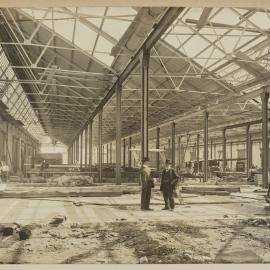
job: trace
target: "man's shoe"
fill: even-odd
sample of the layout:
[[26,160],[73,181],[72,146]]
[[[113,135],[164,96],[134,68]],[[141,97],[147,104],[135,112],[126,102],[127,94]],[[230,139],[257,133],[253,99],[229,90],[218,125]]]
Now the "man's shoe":
[[169,208],[165,207],[163,208],[161,209],[163,210],[169,210]]
[[171,208],[170,211],[174,211],[174,208]]
[[150,208],[144,210],[152,211],[154,210]]

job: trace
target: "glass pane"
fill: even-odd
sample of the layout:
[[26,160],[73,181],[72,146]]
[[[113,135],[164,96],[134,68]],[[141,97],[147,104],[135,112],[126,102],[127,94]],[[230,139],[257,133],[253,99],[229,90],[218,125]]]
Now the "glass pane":
[[93,50],[93,48],[97,35],[96,33],[80,22],[77,22],[75,37],[75,43],[80,47],[85,50]]

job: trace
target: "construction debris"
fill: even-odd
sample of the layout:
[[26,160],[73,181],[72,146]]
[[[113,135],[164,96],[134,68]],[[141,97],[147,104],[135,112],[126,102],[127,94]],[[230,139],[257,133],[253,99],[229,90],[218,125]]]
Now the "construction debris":
[[14,229],[11,227],[2,227],[1,229],[2,235],[6,237],[7,236],[13,235]]
[[49,225],[53,226],[57,226],[64,222],[65,220],[66,222],[66,216],[60,215],[56,215],[58,216],[53,217],[51,221],[50,220]]
[[0,225],[0,235],[2,235],[2,237],[6,238],[6,239],[10,237],[14,240],[26,240],[30,238],[31,234],[31,230],[29,226],[25,226],[21,227],[19,224],[15,223],[12,224],[14,225]]
[[238,187],[220,187],[212,186],[208,187],[202,186],[183,186],[182,189],[182,193],[194,194],[207,195],[216,195],[225,196],[230,195],[231,192],[240,192],[240,188]]
[[148,264],[148,260],[146,256],[144,256],[140,258],[139,261],[140,264]]
[[243,222],[242,220],[243,224],[254,226],[265,226],[270,227],[270,219],[256,218],[251,218],[247,220],[243,220]]
[[62,175],[64,176],[52,177],[47,179],[47,182],[48,186],[62,187],[63,186],[69,187],[78,186],[89,186],[94,185],[94,179],[92,176],[78,175]]
[[193,257],[193,255],[191,251],[187,250],[188,251],[184,251],[183,254],[183,258],[186,260],[192,261]]
[[20,227],[19,232],[18,230],[20,240],[26,240],[30,238],[31,234],[31,230],[27,227],[26,226],[21,228]]

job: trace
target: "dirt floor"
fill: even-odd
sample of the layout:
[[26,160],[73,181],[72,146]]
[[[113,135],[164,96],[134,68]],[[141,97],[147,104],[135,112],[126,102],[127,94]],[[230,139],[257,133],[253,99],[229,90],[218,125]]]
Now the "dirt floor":
[[145,221],[129,222],[125,221],[109,222],[103,225],[94,224],[63,224],[56,227],[45,225],[31,225],[32,234],[29,240],[19,241],[13,236],[2,239],[0,251],[0,263],[7,263],[31,264],[62,263],[68,264],[75,263],[87,264],[110,263],[127,263],[131,264],[136,263],[209,263],[251,263],[270,262],[270,249],[269,224],[256,226],[239,220],[232,220],[225,220],[197,221],[194,226],[186,222],[176,220],[168,222],[157,222]]
[[[158,264],[191,263],[270,263],[270,216],[268,211],[264,210],[265,204],[260,193],[257,193],[245,186],[242,193],[235,193],[228,196],[204,196],[188,194],[183,195],[185,204],[181,205],[177,204],[175,211],[162,211],[163,203],[161,195],[157,192],[153,194],[151,203],[154,211],[141,211],[138,204],[139,194],[124,195],[116,198],[77,198],[74,205],[74,198],[22,199],[0,199],[0,205],[3,210],[0,214],[0,223],[4,225],[8,222],[16,222],[24,225],[28,225],[32,233],[29,239],[20,241],[17,234],[0,238],[0,263],[39,264],[53,263],[78,264],[108,264],[119,263],[123,264],[152,263]],[[56,227],[48,224],[52,217],[58,214],[65,215],[68,219]]]

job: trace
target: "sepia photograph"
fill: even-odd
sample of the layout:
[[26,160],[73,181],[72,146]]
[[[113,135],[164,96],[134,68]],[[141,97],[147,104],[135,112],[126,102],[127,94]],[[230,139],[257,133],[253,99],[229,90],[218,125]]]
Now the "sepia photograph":
[[125,3],[79,1],[54,1],[11,1],[0,6],[0,264],[112,265],[163,264],[173,265],[246,264],[270,264],[270,153],[269,148],[270,128],[268,124],[270,117],[270,7],[255,5],[220,5],[198,5],[190,3],[166,6],[166,1],[143,5],[130,0]]

